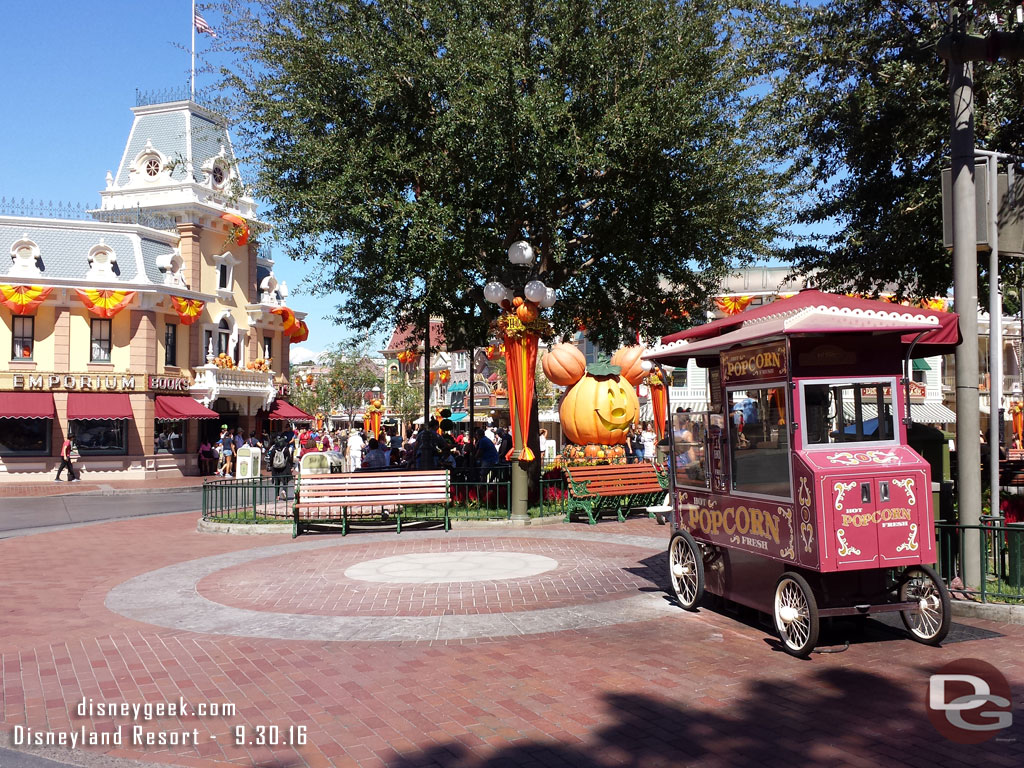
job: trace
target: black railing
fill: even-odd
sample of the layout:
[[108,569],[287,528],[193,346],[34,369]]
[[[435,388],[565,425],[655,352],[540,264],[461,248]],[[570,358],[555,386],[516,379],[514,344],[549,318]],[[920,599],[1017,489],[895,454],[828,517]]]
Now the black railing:
[[[955,597],[963,596],[983,602],[995,602],[1024,603],[1024,524],[1007,524],[1002,517],[984,516],[980,525],[964,525],[945,523],[936,523],[939,571]],[[967,584],[964,578],[963,557],[969,547],[976,547],[982,567],[981,584]]]

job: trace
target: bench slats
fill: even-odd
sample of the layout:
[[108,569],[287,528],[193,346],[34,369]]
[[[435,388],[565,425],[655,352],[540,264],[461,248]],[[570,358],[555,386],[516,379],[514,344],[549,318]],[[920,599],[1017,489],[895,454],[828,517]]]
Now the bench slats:
[[[299,479],[296,500],[293,505],[293,538],[301,532],[303,522],[341,522],[343,536],[347,533],[350,512],[365,518],[367,509],[372,513],[374,508],[393,510],[397,526],[397,532],[401,533],[402,509],[406,506],[444,506],[442,518],[446,531],[450,529],[449,513],[450,487],[448,471],[442,470],[422,472],[352,473],[328,475],[320,475]],[[340,519],[335,511],[340,511]]]
[[651,505],[664,494],[664,487],[654,466],[648,462],[628,465],[605,465],[564,468],[570,485],[569,502],[566,521],[570,522],[573,511],[585,512],[591,525],[596,523],[595,513],[608,506],[615,506],[620,522],[625,520],[624,512],[634,507]]

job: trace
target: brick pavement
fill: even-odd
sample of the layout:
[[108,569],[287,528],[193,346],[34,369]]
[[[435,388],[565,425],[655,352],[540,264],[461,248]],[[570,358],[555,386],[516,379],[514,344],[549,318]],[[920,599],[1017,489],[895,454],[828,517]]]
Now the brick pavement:
[[[3,677],[0,693],[0,727],[105,730],[135,724],[125,717],[77,717],[74,706],[82,699],[135,703],[172,701],[233,703],[236,716],[166,716],[138,724],[150,733],[198,729],[198,745],[95,747],[86,752],[50,751],[48,755],[73,762],[102,755],[184,766],[365,766],[491,768],[498,766],[821,765],[1020,765],[1024,760],[1024,666],[1020,652],[1024,628],[972,620],[959,627],[941,650],[921,646],[876,622],[844,652],[795,660],[776,650],[769,633],[745,612],[705,609],[694,615],[672,610],[646,621],[518,636],[447,641],[351,642],[266,639],[162,627],[126,618],[105,606],[112,588],[156,569],[268,546],[265,538],[197,534],[194,514],[117,521],[0,542],[0,655]],[[520,613],[544,606],[571,609],[575,589],[579,606],[663,591],[662,556],[641,548],[587,539],[590,525],[558,526],[582,534],[576,539],[494,536],[490,545],[457,531],[428,539],[411,532],[382,541],[320,537],[319,547],[238,564],[199,581],[203,596],[260,611],[368,615],[382,622],[375,590],[395,585],[362,584],[362,600],[349,596],[344,564],[406,551],[498,547],[552,556],[563,565],[523,580],[539,588],[521,601],[507,584],[490,593],[478,584],[406,586],[396,598],[394,615],[423,613],[414,594],[432,595],[438,612]],[[923,711],[928,674],[944,663],[962,657],[986,658],[1004,669],[1014,689],[1017,723],[1006,741],[961,748],[938,737]],[[230,743],[236,725],[306,726],[308,744],[273,748]],[[610,521],[595,527],[604,536],[666,537],[666,529],[646,519],[621,524]],[[275,584],[280,579],[307,593],[293,597]],[[839,641],[853,630],[844,624],[830,638]]]

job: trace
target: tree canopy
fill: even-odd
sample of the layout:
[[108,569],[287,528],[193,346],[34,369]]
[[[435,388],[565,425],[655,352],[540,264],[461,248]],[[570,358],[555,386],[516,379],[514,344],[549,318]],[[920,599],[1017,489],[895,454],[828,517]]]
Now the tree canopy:
[[509,265],[505,251],[514,240],[529,239],[539,257],[534,275],[561,292],[551,316],[558,333],[586,328],[590,337],[609,350],[641,333],[652,336],[678,328],[683,309],[698,318],[729,267],[772,253],[789,214],[790,165],[780,158],[779,121],[765,111],[767,90],[760,86],[764,50],[751,43],[777,11],[773,2],[698,0],[444,0],[265,0],[259,5],[227,0],[224,36],[236,62],[226,81],[245,154],[256,170],[255,193],[270,203],[266,213],[293,254],[314,264],[317,289],[345,291],[338,321],[365,331],[441,315],[450,348],[482,344],[497,307],[484,301],[482,286],[491,278],[522,288],[526,271]]
[[[784,148],[813,189],[798,212],[798,221],[810,231],[825,234],[804,239],[788,255],[799,273],[816,273],[823,289],[874,292],[889,284],[911,298],[945,294],[952,281],[951,257],[942,244],[941,170],[950,164],[950,104],[947,68],[935,45],[946,30],[951,5],[919,0],[833,0],[816,7],[791,7],[787,25],[776,27],[781,36],[767,35],[759,41],[766,55],[779,51],[779,79],[770,96],[777,114],[789,114],[795,119]],[[1024,125],[1024,71],[1018,63],[975,64],[976,136],[978,148],[1020,154]],[[972,9],[974,31],[983,35],[991,29],[990,10],[1006,12],[1007,4],[975,2]],[[800,45],[783,46],[785,40],[800,40]]]

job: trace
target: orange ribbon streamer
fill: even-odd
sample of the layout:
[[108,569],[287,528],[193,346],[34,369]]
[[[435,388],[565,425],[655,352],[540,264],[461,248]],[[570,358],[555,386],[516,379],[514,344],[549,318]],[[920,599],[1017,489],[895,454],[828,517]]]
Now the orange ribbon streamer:
[[518,460],[527,462],[534,460],[535,456],[527,444],[530,422],[530,411],[534,393],[535,371],[539,336],[527,332],[520,337],[504,336],[504,345],[509,393],[510,416],[513,424],[518,424],[521,443],[513,446],[506,458],[510,457],[518,447],[522,448]]
[[664,438],[665,432],[665,427],[668,413],[667,400],[667,392],[664,384],[649,385],[651,403],[656,435],[659,442]]
[[183,325],[191,325],[197,320],[205,305],[203,301],[172,296],[171,302]]
[[96,289],[74,289],[77,295],[90,312],[98,317],[108,319],[113,317],[128,305],[137,293],[133,291]]
[[26,315],[33,311],[37,306],[43,302],[52,291],[52,287],[32,286],[22,286],[0,285],[0,303],[9,308],[15,315]]

